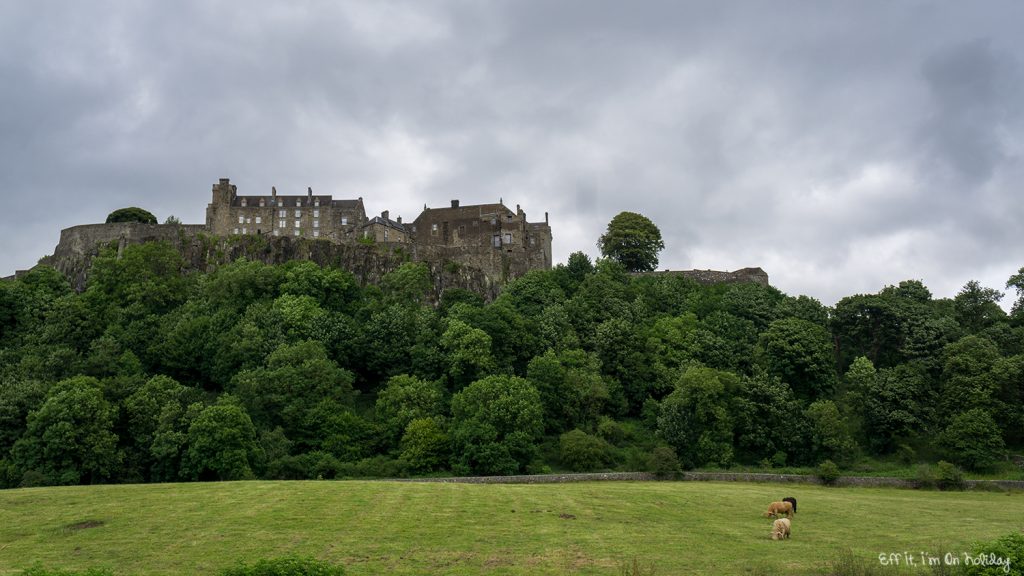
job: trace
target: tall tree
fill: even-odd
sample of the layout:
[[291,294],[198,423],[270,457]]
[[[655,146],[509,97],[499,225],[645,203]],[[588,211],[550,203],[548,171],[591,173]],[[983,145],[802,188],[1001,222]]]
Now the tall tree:
[[652,271],[658,266],[658,253],[665,248],[659,228],[648,217],[632,212],[621,212],[612,219],[605,232],[598,241],[598,247],[604,256],[619,261],[631,272]]

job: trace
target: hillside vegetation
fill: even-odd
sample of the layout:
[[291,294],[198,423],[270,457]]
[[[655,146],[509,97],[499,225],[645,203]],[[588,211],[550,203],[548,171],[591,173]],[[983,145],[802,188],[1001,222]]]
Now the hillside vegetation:
[[[14,281],[0,283],[0,487],[243,479],[300,479],[431,474],[509,474],[557,470],[659,470],[702,467],[813,467],[827,460],[856,471],[879,459],[902,466],[946,460],[993,476],[1010,472],[1006,456],[1024,443],[1024,311],[1019,300],[1010,316],[997,306],[1001,293],[969,281],[954,299],[935,299],[923,284],[911,279],[870,294],[848,296],[833,308],[759,284],[701,285],[677,276],[632,276],[615,260],[592,262],[580,252],[553,270],[532,272],[508,285],[493,303],[461,289],[445,290],[437,306],[428,301],[432,280],[424,266],[409,263],[384,276],[379,286],[362,286],[346,271],[299,261],[277,266],[241,260],[207,273],[188,273],[179,253],[167,244],[149,243],[106,252],[94,260],[87,290],[76,294],[57,271],[41,266]],[[1008,282],[1021,296],[1024,272]]]
[[[33,564],[65,569],[107,568],[119,575],[210,575],[235,563],[290,554],[314,557],[344,566],[347,574],[620,574],[622,566],[634,562],[652,574],[813,574],[848,550],[861,561],[876,565],[880,553],[963,554],[976,542],[1024,529],[1024,494],[919,492],[907,490],[694,482],[588,483],[553,485],[485,485],[377,482],[271,482],[259,481],[21,489],[0,492],[0,574],[13,574]],[[799,498],[790,541],[770,541],[771,520],[761,516],[769,502],[791,495]]]

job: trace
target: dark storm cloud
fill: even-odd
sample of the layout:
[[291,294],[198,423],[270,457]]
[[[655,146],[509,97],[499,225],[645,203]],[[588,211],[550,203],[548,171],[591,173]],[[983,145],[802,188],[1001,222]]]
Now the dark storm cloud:
[[228,176],[247,193],[313,190],[342,197],[364,196],[370,213],[385,209],[412,219],[424,205],[444,205],[450,200],[520,204],[533,220],[551,214],[557,260],[578,249],[595,255],[595,240],[615,213],[628,209],[649,215],[662,229],[667,247],[661,267],[732,268],[759,264],[788,293],[808,293],[825,301],[919,277],[939,296],[950,296],[971,277],[998,288],[1024,261],[1016,236],[1023,213],[1014,193],[1021,178],[1021,65],[1024,47],[1014,24],[1024,16],[1018,3],[856,2],[462,2],[295,2],[282,5],[196,0],[166,6],[113,1],[10,3],[0,7],[0,188],[7,209],[0,240],[15,248],[0,259],[0,274],[29,266],[54,246],[60,227],[101,220],[112,209],[133,204],[200,223],[213,181]]

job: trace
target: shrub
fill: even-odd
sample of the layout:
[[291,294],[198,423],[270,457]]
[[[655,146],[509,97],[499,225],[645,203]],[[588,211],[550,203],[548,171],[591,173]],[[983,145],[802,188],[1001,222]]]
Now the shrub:
[[823,484],[831,486],[834,485],[840,476],[840,471],[838,466],[831,460],[825,460],[819,464],[816,470],[816,474]]
[[261,560],[251,565],[244,564],[220,571],[217,576],[344,576],[344,569],[340,566],[309,558],[286,557],[267,560]]
[[955,417],[949,425],[940,435],[938,441],[953,462],[973,470],[990,469],[1005,456],[1005,447],[999,427],[988,412],[982,409],[976,408]]
[[155,216],[146,210],[136,207],[129,207],[116,210],[109,214],[105,223],[138,222],[149,224],[157,224],[157,220]]
[[560,435],[560,461],[572,470],[581,472],[590,471],[607,466],[612,462],[611,447],[603,438],[590,435],[578,429]]
[[674,476],[679,473],[681,469],[678,457],[674,449],[668,446],[657,446],[652,452],[648,460],[648,471],[652,472],[659,477],[665,477]]
[[626,439],[627,435],[626,431],[622,425],[613,419],[606,416],[602,416],[597,428],[597,434],[610,443],[614,445],[620,445]]
[[937,466],[937,484],[940,490],[963,490],[965,487],[962,471],[954,464],[944,461],[940,461]]
[[1024,533],[1011,533],[995,540],[977,545],[973,550],[972,558],[977,558],[983,554],[987,559],[993,557],[997,560],[1009,561],[1009,569],[1005,570],[1004,565],[990,564],[986,566],[979,564],[966,564],[964,572],[967,576],[983,576],[1008,574],[1012,576],[1024,576]]
[[929,464],[922,464],[915,467],[913,473],[913,480],[916,488],[921,489],[932,489],[936,487],[937,481],[936,475],[934,469]]

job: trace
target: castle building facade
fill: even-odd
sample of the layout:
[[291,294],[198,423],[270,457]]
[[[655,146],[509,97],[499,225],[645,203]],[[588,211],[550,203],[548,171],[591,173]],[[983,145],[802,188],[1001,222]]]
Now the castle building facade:
[[223,178],[213,186],[211,203],[207,207],[206,226],[212,234],[220,236],[239,235],[261,235],[326,240],[339,243],[355,242],[359,239],[424,247],[455,261],[465,260],[474,265],[485,263],[488,268],[499,265],[519,270],[550,269],[552,236],[546,213],[544,222],[528,222],[524,211],[517,205],[514,212],[502,203],[461,206],[459,200],[452,200],[450,207],[429,208],[425,205],[422,213],[411,223],[391,219],[388,210],[372,218],[367,217],[362,199],[335,199],[330,195],[316,195],[309,188],[305,196],[279,195],[274,187],[270,196],[240,196],[228,178]]

